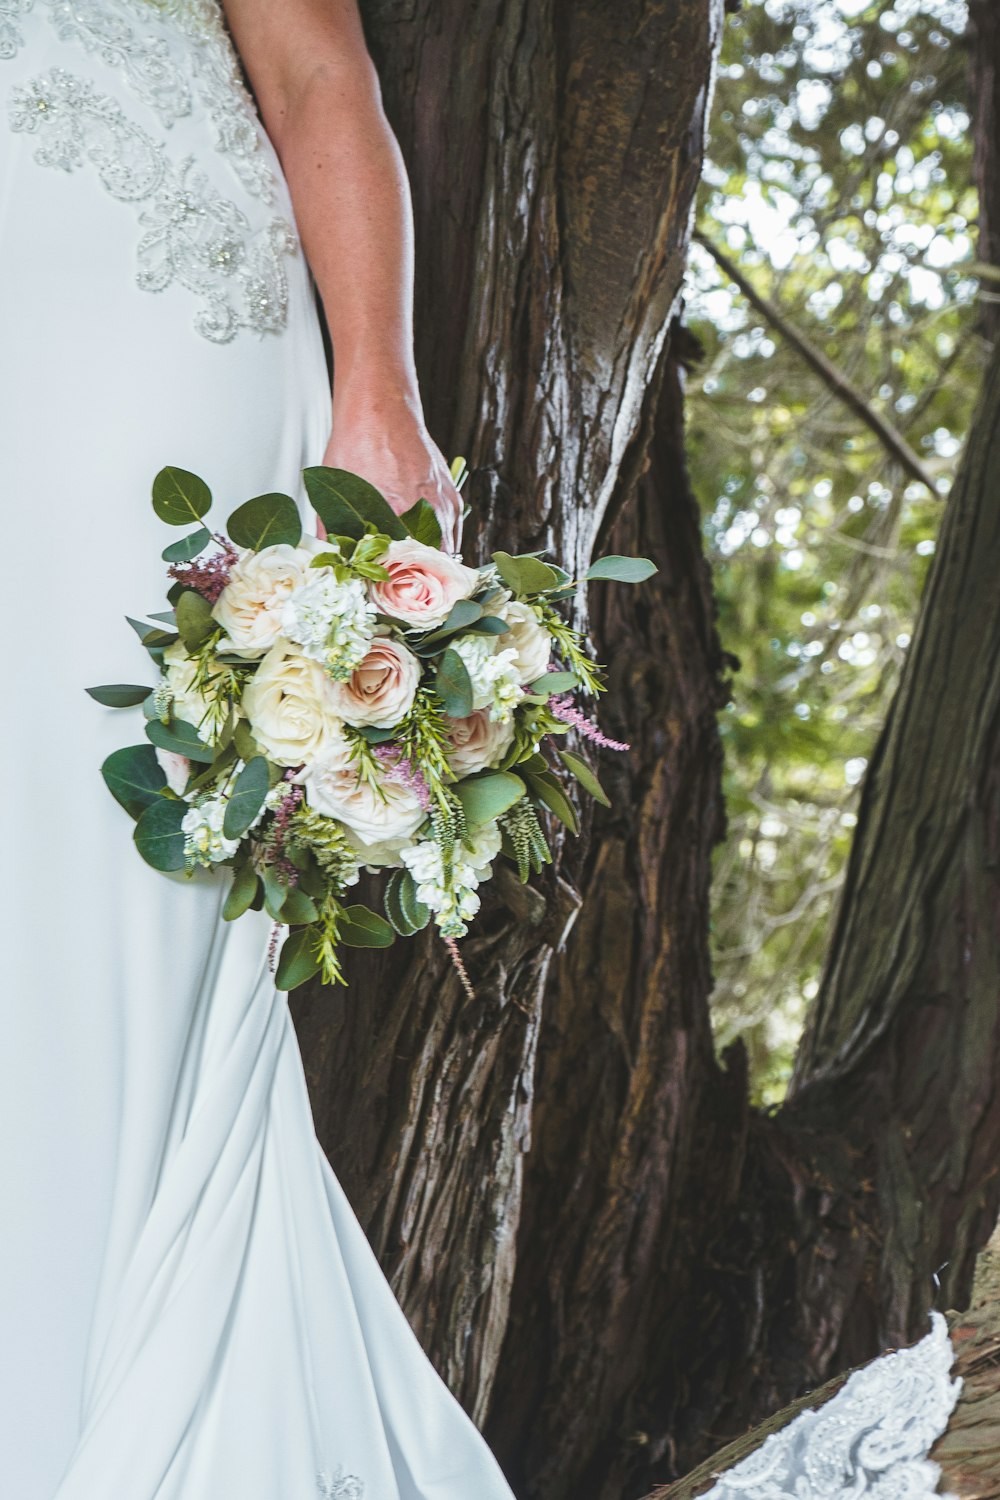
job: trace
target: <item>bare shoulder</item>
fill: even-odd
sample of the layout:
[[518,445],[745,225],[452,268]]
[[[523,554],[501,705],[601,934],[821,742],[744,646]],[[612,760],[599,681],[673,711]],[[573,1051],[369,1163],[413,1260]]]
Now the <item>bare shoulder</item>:
[[372,66],[368,55],[357,0],[221,0],[227,22],[273,137],[291,99],[318,74],[346,70],[356,77],[367,72]]

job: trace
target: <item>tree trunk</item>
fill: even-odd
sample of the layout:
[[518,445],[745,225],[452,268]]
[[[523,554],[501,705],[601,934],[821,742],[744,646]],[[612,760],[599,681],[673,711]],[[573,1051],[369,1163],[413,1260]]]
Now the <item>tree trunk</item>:
[[587,820],[581,841],[556,839],[558,862],[530,887],[497,877],[463,950],[480,998],[469,1004],[432,935],[378,954],[351,955],[349,993],[316,989],[292,998],[320,1136],[426,1349],[494,1444],[521,1500],[631,1500],[688,1471],[724,1441],[838,1372],[922,1331],[940,1264],[951,1303],[960,1307],[1000,1199],[1000,1093],[993,1084],[1000,1052],[998,695],[1000,691],[1000,510],[996,506],[1000,373],[994,372],[946,521],[909,663],[870,770],[828,971],[787,1105],[767,1116],[749,1109],[741,1049],[716,1062],[709,1025],[708,895],[711,851],[723,828],[716,713],[725,695],[710,590],[683,461],[681,342],[666,337],[681,274],[721,7],[712,0],[582,0],[570,7],[543,0],[369,0],[364,10],[389,112],[409,165],[417,213],[417,358],[431,428],[447,453],[466,452],[474,466],[469,556],[544,546],[578,570],[596,549],[650,554],[661,570],[646,586],[591,591],[596,656],[611,665],[602,721],[633,750],[600,766],[616,805]]
[[[721,0],[626,0],[612,8],[598,0],[563,6],[552,0],[369,1],[363,11],[388,110],[412,175],[417,233],[416,325],[418,364],[429,425],[448,455],[463,451],[473,465],[468,555],[547,546],[568,568],[585,569],[603,516],[631,489],[642,458],[671,315],[682,275],[722,7]],[[480,999],[467,1004],[441,945],[429,937],[350,963],[351,993],[315,990],[293,1000],[319,1134],[425,1347],[477,1420],[485,1418],[508,1317],[525,1156],[533,1129],[535,1058],[543,997],[552,960],[579,909],[580,897],[554,830],[559,860],[531,889],[498,877],[463,951]]]

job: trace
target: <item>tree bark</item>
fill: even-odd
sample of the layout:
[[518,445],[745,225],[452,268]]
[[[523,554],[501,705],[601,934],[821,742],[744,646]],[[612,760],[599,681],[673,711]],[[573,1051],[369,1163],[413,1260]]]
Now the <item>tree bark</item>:
[[[632,487],[643,455],[671,314],[682,276],[722,8],[720,0],[627,0],[612,8],[597,0],[564,7],[551,0],[368,1],[363,13],[387,108],[411,172],[417,230],[416,340],[428,424],[447,453],[464,452],[473,464],[468,555],[484,557],[496,547],[549,548],[569,569],[585,569],[602,519]],[[508,877],[492,881],[474,933],[462,945],[480,999],[468,1005],[441,946],[429,936],[378,955],[352,955],[349,995],[314,990],[293,1000],[319,1134],[427,1351],[477,1420],[485,1418],[508,1317],[525,1158],[533,1130],[535,1057],[546,977],[581,903],[556,830],[557,862],[530,890]]]
[[582,0],[570,7],[547,0],[367,0],[364,19],[414,187],[418,242],[417,354],[430,426],[447,453],[465,452],[473,464],[468,556],[544,547],[579,571],[595,549],[650,554],[661,572],[642,588],[593,587],[591,625],[598,658],[611,664],[602,721],[634,749],[601,765],[615,808],[587,815],[579,842],[554,838],[557,862],[529,887],[498,876],[463,951],[479,997],[469,1004],[432,934],[379,954],[351,954],[349,993],[316,989],[292,998],[319,1135],[426,1350],[493,1443],[521,1500],[631,1500],[686,1472],[725,1441],[838,1372],[922,1331],[939,1266],[953,1305],[961,1306],[1000,1198],[1000,1034],[998,960],[1000,594],[997,590],[1000,373],[994,371],[943,530],[909,664],[870,770],[827,976],[787,1105],[771,1115],[750,1110],[740,1048],[717,1062],[710,1037],[709,886],[711,852],[723,829],[717,715],[725,669],[683,456],[681,339],[666,340],[685,253],[721,8],[714,0]]

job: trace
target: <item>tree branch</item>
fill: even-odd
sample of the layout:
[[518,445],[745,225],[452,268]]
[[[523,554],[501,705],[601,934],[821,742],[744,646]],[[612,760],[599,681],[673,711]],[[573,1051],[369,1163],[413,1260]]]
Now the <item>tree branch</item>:
[[794,326],[776,305],[756,290],[734,261],[701,231],[695,230],[693,237],[712,257],[720,268],[755,308],[802,358],[834,393],[874,434],[910,477],[922,484],[937,498],[938,494],[933,478],[900,431],[872,407],[864,396],[832,361]]

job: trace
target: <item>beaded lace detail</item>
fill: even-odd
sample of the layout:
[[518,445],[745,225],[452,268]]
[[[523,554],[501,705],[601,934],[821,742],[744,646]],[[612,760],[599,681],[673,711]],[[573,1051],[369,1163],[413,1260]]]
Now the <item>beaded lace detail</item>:
[[[275,199],[275,174],[262,148],[255,108],[246,90],[216,0],[45,0],[52,21],[63,40],[75,40],[119,69],[137,97],[157,113],[165,127],[192,111],[192,89],[212,122],[217,150],[227,159],[249,193],[270,205]],[[163,36],[137,29],[133,22],[162,27],[164,23],[192,43],[186,57],[192,78],[175,58]]]
[[39,135],[35,158],[40,164],[71,172],[89,162],[107,191],[117,199],[142,205],[138,220],[143,231],[137,250],[137,284],[146,291],[160,291],[176,282],[198,295],[202,304],[194,323],[199,333],[216,342],[228,342],[242,326],[261,333],[281,330],[286,320],[288,292],[282,257],[296,246],[291,227],[279,218],[255,233],[238,207],[215,190],[190,156],[175,165],[162,146],[123,113],[116,101],[95,91],[90,83],[58,67],[13,90],[10,103],[10,128]]
[[[200,297],[195,329],[213,342],[228,342],[244,327],[260,334],[281,332],[287,321],[288,292],[283,260],[299,246],[292,225],[278,214],[256,229],[237,204],[217,190],[191,156],[176,160],[113,100],[70,71],[56,67],[13,90],[10,102],[10,128],[40,136],[34,159],[70,172],[90,163],[107,192],[120,200],[141,204],[136,280],[143,290],[158,291],[178,283]],[[117,70],[132,93],[169,129],[199,106],[210,122],[216,148],[249,196],[270,207],[278,196],[278,180],[216,0],[39,0],[61,40],[76,43]],[[18,20],[34,7],[37,0],[0,0],[0,58],[13,58],[24,39]]]
[[0,0],[0,59],[9,59],[15,56],[24,39],[19,24],[19,18],[27,13],[33,6],[33,0]]
[[935,1312],[930,1333],[915,1346],[885,1355],[851,1375],[841,1390],[820,1409],[803,1411],[784,1428],[770,1435],[756,1451],[723,1474],[701,1500],[836,1500],[866,1496],[874,1500],[932,1500],[940,1478],[940,1467],[926,1456],[946,1428],[961,1388],[961,1379],[950,1379],[953,1352],[944,1317]]
[[364,1500],[364,1483],[352,1475],[345,1475],[341,1467],[334,1473],[324,1472],[317,1475],[318,1492],[322,1500]]

